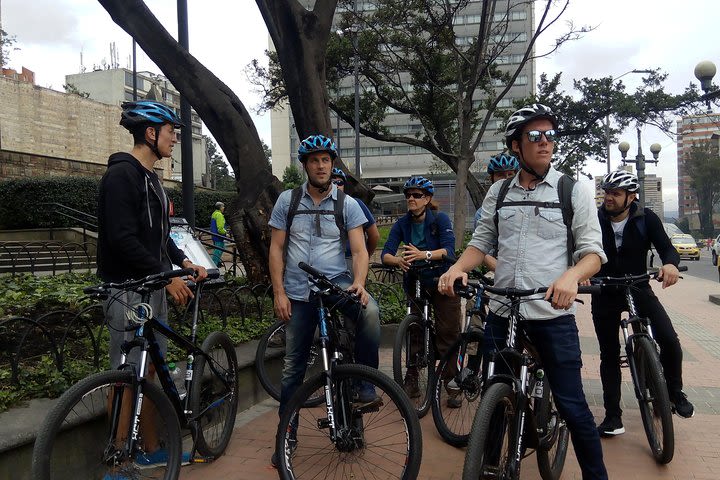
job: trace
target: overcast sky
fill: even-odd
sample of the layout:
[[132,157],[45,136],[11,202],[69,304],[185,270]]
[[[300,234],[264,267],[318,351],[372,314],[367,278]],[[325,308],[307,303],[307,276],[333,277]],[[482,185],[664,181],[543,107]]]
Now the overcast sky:
[[[598,27],[582,39],[565,45],[550,58],[538,61],[537,74],[562,72],[566,87],[570,91],[572,78],[618,76],[632,69],[660,68],[669,75],[666,85],[669,92],[679,93],[691,82],[697,83],[693,75],[694,66],[701,60],[710,60],[720,65],[720,35],[718,31],[720,4],[717,0],[687,0],[680,2],[665,0],[574,0],[562,18],[577,25],[592,25]],[[0,0],[3,30],[17,37],[18,51],[12,53],[10,66],[19,70],[23,66],[35,71],[37,85],[62,90],[65,75],[79,72],[82,64],[89,71],[104,61],[110,63],[110,42],[116,42],[120,67],[130,67],[131,38],[113,23],[106,11],[94,0]],[[244,69],[253,58],[262,58],[268,43],[268,36],[255,2],[251,0],[189,0],[190,52],[232,88],[250,111],[259,103],[247,81]],[[643,149],[646,154],[651,143],[658,142],[663,148],[658,166],[648,165],[648,172],[663,176],[666,211],[677,210],[676,144],[652,126],[643,130]],[[174,37],[177,33],[176,0],[148,0],[146,3]],[[261,137],[270,144],[270,115],[254,118]],[[138,48],[138,70],[158,70]],[[622,79],[631,90],[639,83],[641,75],[629,74]],[[538,52],[551,43],[558,30],[549,32],[538,44]],[[631,131],[624,136],[631,144],[630,157],[637,152],[635,133]],[[606,168],[603,163],[591,167],[591,173],[602,174]],[[620,158],[614,144],[611,148],[614,168]],[[562,21],[557,28],[566,28]]]

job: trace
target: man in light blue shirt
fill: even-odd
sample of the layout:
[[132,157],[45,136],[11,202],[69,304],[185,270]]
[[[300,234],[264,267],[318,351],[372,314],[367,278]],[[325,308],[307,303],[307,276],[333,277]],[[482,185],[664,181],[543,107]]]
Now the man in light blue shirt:
[[[282,377],[279,415],[282,416],[288,401],[303,381],[310,349],[318,322],[317,300],[313,297],[311,284],[306,273],[298,267],[298,262],[304,262],[320,271],[344,288],[357,294],[365,308],[361,309],[356,305],[341,307],[342,314],[356,320],[355,361],[377,369],[380,334],[379,309],[364,287],[369,265],[369,260],[362,226],[368,221],[356,200],[338,190],[331,182],[333,163],[337,155],[334,141],[322,135],[312,135],[301,142],[298,152],[299,160],[303,164],[308,180],[301,187],[301,195],[294,215],[289,215],[294,191],[288,190],[280,195],[274,207],[269,224],[272,230],[269,258],[276,316],[286,322],[286,351]],[[357,401],[361,403],[376,402],[377,396],[373,386],[364,383],[357,388]],[[345,243],[350,245],[354,275],[350,276],[345,259]],[[336,201],[343,200],[341,225],[336,217]],[[279,465],[276,451],[271,459],[274,466]]]
[[[558,120],[549,108],[541,104],[532,104],[517,110],[508,121],[505,134],[508,147],[517,154],[521,167],[520,173],[513,178],[495,218],[496,206],[502,183],[496,183],[490,189],[483,203],[480,223],[463,255],[440,279],[439,288],[442,293],[454,296],[453,285],[458,278],[467,283],[467,272],[483,262],[485,256],[496,243],[498,248],[495,287],[526,288],[549,287],[544,299],[520,304],[520,314],[528,320],[523,323],[523,328],[538,352],[560,415],[566,421],[584,480],[607,480],[600,439],[583,391],[581,375],[582,361],[573,303],[577,295],[578,284],[596,273],[607,259],[602,247],[601,231],[596,212],[593,193],[579,184],[573,186],[571,201],[573,212],[571,228],[573,244],[571,252],[561,210],[558,186],[562,175],[550,165],[557,135]],[[505,343],[509,319],[502,317],[505,309],[497,301],[491,301],[484,339],[483,356]],[[570,257],[573,265],[567,265]]]

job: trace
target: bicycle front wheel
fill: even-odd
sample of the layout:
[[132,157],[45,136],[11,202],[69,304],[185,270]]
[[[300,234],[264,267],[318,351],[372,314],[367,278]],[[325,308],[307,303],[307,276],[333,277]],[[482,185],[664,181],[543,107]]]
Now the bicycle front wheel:
[[[385,375],[367,366],[353,364],[336,366],[332,371],[332,411],[324,404],[310,408],[303,408],[310,396],[323,389],[326,377],[324,373],[314,377],[302,385],[291,398],[278,426],[276,445],[276,451],[280,452],[278,469],[281,479],[321,479],[372,478],[416,479],[419,471],[422,452],[422,435],[417,415],[398,385]],[[362,402],[355,394],[360,386],[365,394],[369,385],[375,389],[376,399]],[[336,436],[332,438],[330,428],[331,420],[335,425]]]
[[209,355],[209,360],[202,356],[195,361],[190,395],[190,405],[196,422],[194,431],[197,450],[202,455],[210,457],[218,457],[224,452],[229,442],[234,426],[238,402],[238,367],[235,349],[231,339],[223,332],[212,332],[202,344],[202,350]]
[[[448,444],[457,447],[465,447],[467,443],[475,414],[480,403],[482,384],[481,380],[480,361],[483,334],[478,331],[471,331],[461,334],[460,338],[448,351],[440,362],[433,379],[432,394],[432,406],[433,420],[439,433]],[[458,355],[461,355],[459,369],[457,363]]]
[[128,451],[126,441],[132,430],[131,421],[136,392],[133,372],[115,370],[97,373],[80,381],[65,392],[48,413],[35,441],[32,462],[32,479],[37,480],[51,480],[86,478],[118,478],[174,480],[178,478],[181,464],[181,431],[177,416],[168,398],[157,385],[145,383],[139,437],[132,452]]
[[396,382],[403,387],[415,409],[419,418],[425,416],[430,409],[431,399],[432,380],[435,373],[435,358],[432,336],[430,342],[430,349],[425,349],[425,324],[419,315],[409,314],[400,324],[396,334],[393,352],[393,375]]
[[633,353],[637,375],[636,383],[641,395],[638,399],[641,415],[645,431],[653,456],[659,464],[668,464],[674,456],[674,431],[671,408],[666,383],[662,373],[658,354],[649,338],[642,337],[636,339],[634,353]]
[[507,470],[511,452],[513,425],[517,417],[515,402],[515,397],[510,386],[503,383],[495,383],[488,388],[483,397],[474,419],[468,442],[462,475],[463,480],[494,479],[511,479]]
[[[275,400],[280,401],[283,361],[285,354],[286,323],[279,320],[266,332],[260,340],[256,351],[255,366],[257,377],[266,392]],[[319,340],[316,334],[308,358],[305,380],[323,371]],[[323,396],[314,396],[309,399],[310,405],[317,405],[323,401]]]
[[539,471],[543,480],[559,480],[563,470],[569,442],[569,431],[565,422],[559,415],[551,392],[546,381],[542,398],[535,400],[535,411],[538,434],[538,446],[536,452]]

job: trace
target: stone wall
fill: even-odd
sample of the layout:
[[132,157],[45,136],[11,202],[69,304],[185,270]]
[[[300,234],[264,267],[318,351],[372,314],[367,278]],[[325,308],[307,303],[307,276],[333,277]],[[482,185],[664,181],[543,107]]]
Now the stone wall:
[[[109,155],[118,151],[130,151],[132,147],[132,138],[126,130],[118,124],[121,110],[119,106],[105,104],[73,95],[6,78],[0,77],[0,153],[0,179],[34,176],[63,175],[101,175],[105,169]],[[170,159],[164,159],[162,163],[158,162],[163,178],[170,178]]]

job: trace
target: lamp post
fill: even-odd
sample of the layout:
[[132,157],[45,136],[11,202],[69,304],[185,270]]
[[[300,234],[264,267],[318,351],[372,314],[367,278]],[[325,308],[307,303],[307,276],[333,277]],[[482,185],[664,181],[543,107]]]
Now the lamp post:
[[635,160],[627,160],[626,156],[630,148],[629,142],[623,141],[618,146],[618,148],[621,153],[623,163],[634,163],[636,164],[640,193],[639,203],[641,208],[645,208],[645,163],[653,163],[657,164],[660,151],[661,151],[661,144],[655,143],[650,146],[650,150],[653,156],[653,160],[646,160],[642,152],[641,143],[641,132],[639,127],[637,127],[638,151]]
[[[610,154],[610,114],[608,113],[605,120],[606,149],[606,161],[607,171],[608,175],[611,171]],[[624,73],[612,79],[613,82],[629,74],[634,73],[650,74],[654,72],[648,69],[634,69]]]
[[707,113],[712,113],[710,105],[710,100],[720,97],[720,90],[709,92],[710,88],[712,84],[712,80],[715,75],[717,70],[714,63],[706,60],[707,61],[702,61],[697,64],[694,70],[694,75],[701,83],[701,87],[705,94],[701,98],[705,100],[707,109]]
[[353,27],[354,71],[354,119],[355,141],[355,176],[358,181],[361,177],[361,172],[360,155],[359,151],[360,147],[360,139],[359,128],[360,124],[359,117],[359,76],[358,53],[358,36],[359,32],[357,20],[357,0],[355,0],[353,3],[354,29]]

